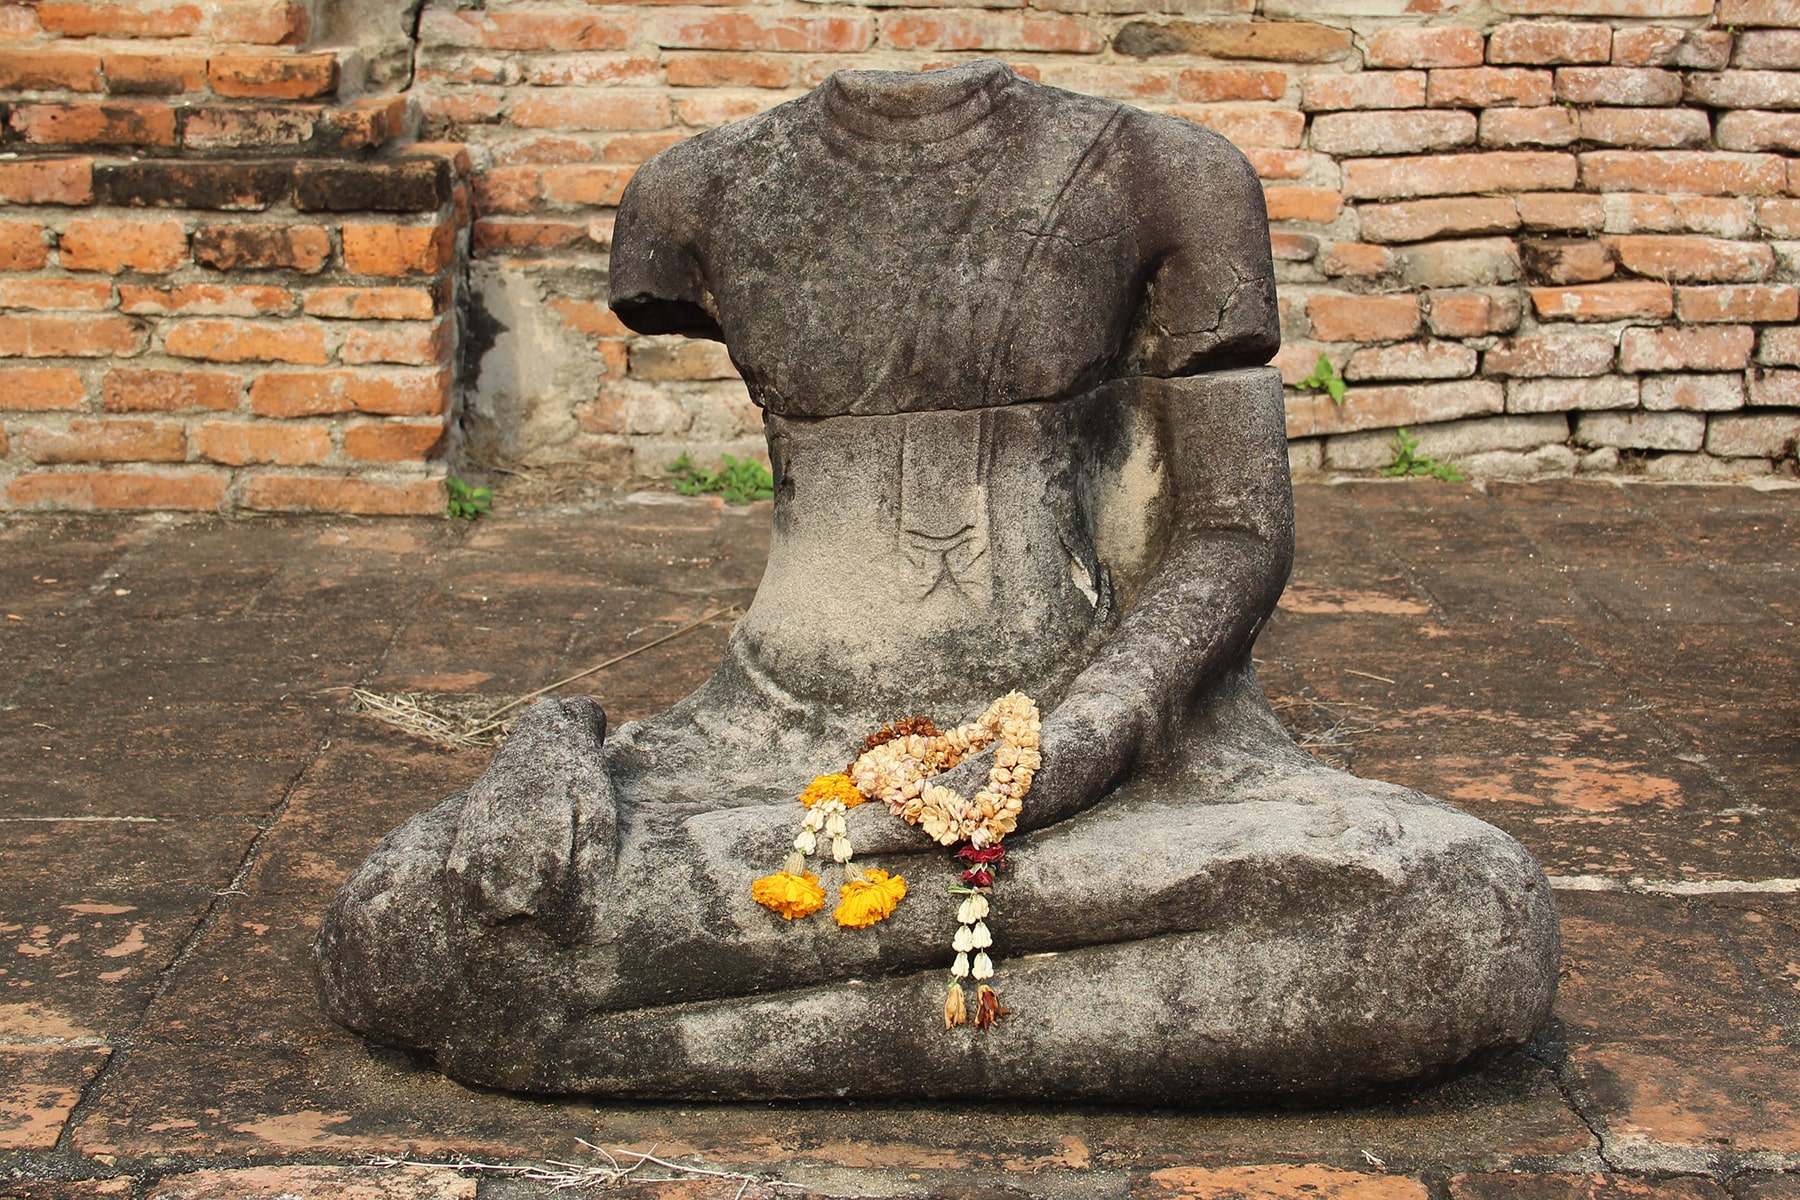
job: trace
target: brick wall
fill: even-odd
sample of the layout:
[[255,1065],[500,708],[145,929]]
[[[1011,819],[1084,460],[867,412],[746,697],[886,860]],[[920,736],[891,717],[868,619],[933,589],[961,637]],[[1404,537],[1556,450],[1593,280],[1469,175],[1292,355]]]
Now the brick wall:
[[1313,389],[1288,393],[1297,467],[1368,471],[1386,463],[1395,426],[1418,433],[1423,451],[1487,473],[1593,470],[1688,476],[1792,473],[1800,396],[1800,3],[1790,0],[989,0],[985,7],[834,2],[598,4],[569,0],[284,3],[273,0],[44,2],[0,7],[0,485],[8,506],[320,507],[381,511],[437,507],[444,463],[573,462],[615,474],[654,475],[677,454],[760,453],[757,415],[718,346],[628,335],[602,303],[612,207],[637,164],[677,139],[795,97],[839,67],[916,68],[996,55],[1034,79],[1179,115],[1218,130],[1244,148],[1265,180],[1283,299],[1283,373],[1298,384],[1323,354],[1351,385],[1342,406]]

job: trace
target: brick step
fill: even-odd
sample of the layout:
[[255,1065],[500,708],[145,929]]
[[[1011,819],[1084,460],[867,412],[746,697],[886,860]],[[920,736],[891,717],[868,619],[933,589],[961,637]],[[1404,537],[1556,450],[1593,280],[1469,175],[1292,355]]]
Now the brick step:
[[344,105],[294,103],[208,102],[175,104],[159,100],[0,101],[0,151],[29,155],[71,150],[116,149],[147,156],[220,157],[346,157],[370,153],[406,132],[407,102],[401,95],[363,98]]
[[361,52],[351,47],[326,47],[303,50],[253,45],[222,45],[196,41],[146,45],[140,42],[99,42],[83,40],[36,47],[0,47],[0,94],[29,93],[33,99],[70,99],[81,96],[150,97],[215,97],[280,101],[344,101],[358,91],[364,70]]

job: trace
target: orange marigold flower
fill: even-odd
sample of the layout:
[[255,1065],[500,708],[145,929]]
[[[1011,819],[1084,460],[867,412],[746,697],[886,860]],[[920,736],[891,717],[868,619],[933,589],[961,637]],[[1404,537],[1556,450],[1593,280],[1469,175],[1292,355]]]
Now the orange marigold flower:
[[881,869],[869,869],[864,880],[847,879],[842,887],[840,902],[833,914],[840,927],[865,928],[890,917],[907,891],[905,880],[897,874],[891,876]]
[[826,893],[814,873],[795,874],[782,872],[756,880],[752,886],[752,897],[756,902],[790,920],[811,915],[823,906]]
[[847,775],[840,773],[820,776],[814,779],[799,796],[800,803],[809,808],[827,801],[836,800],[842,802],[847,809],[865,802],[866,798]]

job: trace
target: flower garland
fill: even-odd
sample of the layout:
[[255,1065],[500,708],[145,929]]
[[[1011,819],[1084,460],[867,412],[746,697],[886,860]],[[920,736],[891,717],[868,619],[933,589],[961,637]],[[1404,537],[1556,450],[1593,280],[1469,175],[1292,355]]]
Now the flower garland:
[[[843,773],[817,777],[798,797],[807,811],[781,872],[754,881],[751,897],[788,920],[809,916],[824,906],[825,891],[816,874],[806,870],[806,858],[820,851],[820,833],[829,840],[832,858],[846,873],[834,917],[840,926],[864,929],[890,916],[907,893],[905,879],[874,868],[866,871],[853,863],[845,813],[868,799],[880,799],[891,812],[946,847],[964,843],[956,857],[970,864],[952,894],[962,896],[944,1009],[945,1028],[970,1023],[963,980],[975,981],[975,1027],[986,1028],[1008,1013],[987,981],[995,975],[987,917],[995,874],[1004,861],[1003,838],[1016,830],[1022,803],[1040,766],[1041,723],[1037,706],[1029,697],[1015,691],[996,700],[975,720],[942,733],[928,718],[912,717],[886,725],[865,739],[864,750]],[[926,781],[999,741],[984,787],[971,798]]]

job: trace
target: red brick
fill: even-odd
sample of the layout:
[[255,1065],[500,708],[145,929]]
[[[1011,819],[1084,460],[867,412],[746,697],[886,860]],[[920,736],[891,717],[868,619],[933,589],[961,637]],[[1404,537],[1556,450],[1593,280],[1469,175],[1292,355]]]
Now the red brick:
[[1800,410],[1800,371],[1765,370],[1760,368],[1753,368],[1749,375],[1749,404],[1755,406],[1795,408]]
[[1551,377],[1509,380],[1507,384],[1507,412],[1517,414],[1566,413],[1599,410],[1635,409],[1639,403],[1639,380],[1633,376],[1606,375],[1574,378]]
[[1508,22],[1495,27],[1490,34],[1487,47],[1487,62],[1497,64],[1542,65],[1609,62],[1612,52],[1613,31],[1608,26],[1590,23],[1531,22]]
[[144,351],[149,335],[140,321],[120,316],[0,315],[0,357],[82,357],[133,356]]
[[83,311],[96,312],[112,307],[112,284],[103,282],[57,279],[32,278],[28,279],[0,280],[0,307],[41,310]]
[[698,14],[659,14],[648,31],[651,41],[662,48],[725,51],[768,51],[814,53],[855,53],[868,49],[875,37],[875,22],[866,17],[764,15],[752,12],[729,11]]
[[1550,71],[1500,67],[1438,68],[1429,73],[1428,102],[1432,107],[1457,107],[1484,108],[1502,105],[1539,106],[1551,103],[1553,98],[1553,79]]
[[1477,362],[1477,351],[1453,342],[1428,341],[1399,343],[1377,347],[1363,347],[1353,353],[1342,371],[1347,380],[1421,380],[1466,378],[1474,373]]
[[1722,197],[1670,196],[1648,194],[1614,193],[1601,197],[1606,214],[1606,230],[1615,233],[1698,231],[1724,237],[1749,237],[1755,230],[1750,201],[1742,199]]
[[243,285],[188,284],[162,288],[121,284],[119,288],[119,305],[122,312],[145,315],[196,315],[251,316],[292,313],[295,306],[294,293],[283,287]]
[[26,43],[37,41],[43,31],[32,8],[16,4],[9,7],[0,8],[0,42]]
[[601,160],[611,163],[641,164],[658,153],[691,135],[686,131],[671,130],[655,133],[619,135],[607,138],[601,150]]
[[202,6],[193,3],[159,4],[97,0],[71,2],[42,2],[37,5],[38,19],[46,31],[66,37],[166,38],[190,36],[201,32],[204,24]]
[[1365,206],[1359,210],[1364,238],[1370,241],[1386,243],[1411,242],[1446,236],[1510,232],[1520,224],[1514,201],[1504,198],[1459,197],[1405,202],[1379,206]]
[[31,221],[0,221],[0,270],[11,271],[37,270],[45,266],[48,260],[49,247],[45,236],[47,228],[40,223]]
[[0,161],[0,204],[33,205],[85,205],[92,202],[92,159],[83,157],[59,159],[28,159],[20,161]]
[[293,45],[305,42],[310,32],[310,19],[306,4],[284,0],[213,0],[212,29],[214,41],[221,43],[245,43],[259,45]]
[[0,363],[0,410],[31,411],[52,411],[77,409],[82,406],[85,393],[81,378],[74,370],[59,368],[36,368]]
[[445,431],[442,422],[423,423],[387,422],[355,422],[346,427],[344,438],[345,453],[351,458],[374,462],[421,462],[430,458],[443,439]]
[[223,507],[228,480],[223,475],[193,471],[165,474],[131,473],[109,470],[20,475],[7,486],[8,498],[19,508],[215,511]]
[[659,129],[671,123],[671,111],[669,98],[659,92],[636,92],[616,90],[545,89],[527,93],[513,104],[509,115],[512,123],[519,128],[543,128],[563,130],[616,130]]
[[1220,134],[1239,146],[1282,148],[1298,148],[1304,134],[1306,121],[1303,114],[1294,110],[1263,107],[1225,105],[1179,105],[1168,108],[1168,113],[1193,122]]
[[1569,189],[1575,186],[1577,167],[1575,156],[1562,153],[1521,151],[1435,156],[1420,158],[1376,158],[1356,160],[1343,164],[1344,191],[1347,197],[1358,199],[1382,199],[1418,196],[1491,193]]
[[331,240],[326,230],[317,226],[286,226],[274,224],[209,225],[196,231],[193,244],[194,259],[199,265],[222,271],[284,269],[310,274],[320,271],[330,260]]
[[631,332],[606,305],[595,301],[556,297],[547,302],[549,307],[558,314],[569,328],[590,336],[604,338],[619,338],[628,336]]
[[1640,403],[1645,410],[1663,412],[1673,411],[1714,412],[1731,411],[1744,407],[1744,379],[1741,372],[1727,374],[1657,374],[1645,376],[1640,387]]
[[1800,113],[1744,112],[1728,112],[1719,117],[1716,140],[1721,148],[1740,151],[1778,151],[1800,154]]
[[1758,413],[1754,414],[1721,414],[1708,420],[1706,448],[1709,453],[1721,457],[1754,457],[1783,458],[1795,454],[1796,440],[1800,438],[1800,413]]
[[1693,109],[1592,108],[1580,111],[1581,139],[1594,144],[1659,149],[1678,149],[1691,146],[1704,146],[1713,135],[1707,113]]
[[1764,70],[1729,70],[1716,73],[1695,73],[1688,76],[1687,89],[1691,101],[1718,108],[1763,109],[1800,109],[1800,77],[1790,71]]
[[548,250],[581,245],[588,242],[589,223],[574,221],[513,221],[482,219],[474,223],[471,235],[473,250],[477,253],[541,250]]
[[671,54],[665,64],[666,81],[671,87],[732,87],[786,88],[794,85],[795,67],[793,60],[771,55],[718,53]]
[[1284,186],[1267,189],[1264,195],[1270,221],[1298,221],[1323,224],[1335,220],[1342,209],[1343,199],[1342,194],[1332,189]]
[[1374,277],[1386,273],[1392,265],[1390,254],[1384,247],[1362,243],[1341,242],[1333,244],[1329,252],[1319,263],[1320,271],[1328,277]]
[[1780,198],[1757,201],[1757,219],[1764,232],[1772,236],[1794,238],[1800,238],[1800,200]]
[[325,426],[284,423],[210,421],[201,425],[195,432],[195,451],[201,458],[228,465],[311,465],[326,461],[332,448],[329,429]]
[[498,50],[525,51],[603,51],[624,49],[630,42],[634,25],[628,17],[563,10],[537,11],[452,11],[431,7],[424,16],[421,32],[429,41]]
[[417,101],[427,129],[436,130],[441,136],[446,128],[454,132],[458,127],[499,122],[505,110],[506,93],[497,89],[483,90],[465,87],[454,91],[429,91],[418,97]]
[[1424,27],[1400,27],[1381,31],[1369,36],[1364,58],[1369,67],[1412,68],[1472,67],[1480,65],[1484,58],[1484,41],[1476,29],[1461,27],[1428,28]]
[[[1504,411],[1504,387],[1499,383],[1477,380],[1461,380],[1450,383],[1353,387],[1342,406],[1334,403],[1326,394],[1309,392],[1287,397],[1287,433],[1290,438],[1320,436],[1361,430],[1420,425]],[[1416,1194],[1423,1200],[1425,1194],[1422,1188]]]
[[1424,105],[1426,98],[1426,77],[1423,71],[1365,71],[1354,73],[1313,76],[1305,81],[1302,108],[1309,111],[1417,108]]
[[1515,244],[1505,237],[1475,240],[1420,243],[1398,248],[1394,255],[1403,285],[1421,288],[1468,287],[1517,281],[1520,273],[1519,253]]
[[1241,147],[1259,178],[1263,180],[1289,180],[1303,178],[1312,165],[1313,157],[1311,151],[1253,147]]
[[782,97],[764,92],[708,92],[683,94],[675,100],[676,117],[683,125],[700,128],[710,128],[750,118],[782,101]]
[[1536,282],[1559,284],[1574,284],[1598,282],[1612,277],[1616,272],[1616,262],[1609,247],[1602,243],[1588,239],[1552,238],[1548,239],[1528,239],[1521,243],[1523,264],[1529,276]]
[[1733,62],[1739,68],[1792,70],[1800,68],[1800,29],[1782,30],[1753,30],[1740,33],[1737,38]]
[[1313,118],[1311,143],[1314,149],[1338,157],[1431,152],[1471,145],[1475,139],[1478,119],[1471,113],[1419,110],[1343,112],[1323,114]]
[[163,345],[167,353],[179,357],[218,362],[281,362],[316,365],[328,362],[324,328],[315,324],[266,324],[248,321],[195,319],[176,323],[166,328]]
[[1800,27],[1800,15],[1794,12],[1788,0],[1720,0],[1716,19],[1721,25],[1737,26]]
[[207,60],[202,55],[170,53],[149,54],[135,53],[107,53],[103,61],[107,90],[114,95],[178,95],[203,92],[207,89]]
[[1096,53],[1104,47],[1105,39],[1097,29],[1077,18],[1062,16],[1049,17],[993,12],[971,13],[901,13],[884,19],[879,36],[882,46],[900,50],[969,50],[1046,51],[1072,53]]
[[1427,323],[1432,333],[1442,337],[1470,337],[1509,332],[1519,325],[1524,310],[1518,293],[1512,289],[1488,289],[1465,291],[1440,291],[1426,294]]
[[187,459],[187,442],[185,432],[179,424],[142,420],[98,420],[74,419],[63,430],[31,429],[21,439],[26,456],[41,464],[61,464],[119,462],[178,462]]
[[[1352,48],[1352,35],[1348,30],[1309,21],[1275,21],[1210,23],[1176,21],[1165,24],[1127,24],[1114,37],[1114,50],[1135,56],[1183,51],[1210,58],[1240,59],[1285,62],[1326,62],[1346,58]],[[1140,36],[1154,45],[1137,46]]]
[[1646,68],[1588,67],[1560,67],[1556,72],[1556,99],[1562,103],[1652,107],[1663,107],[1679,104],[1683,95],[1680,72]]
[[1748,366],[1755,339],[1755,331],[1748,325],[1719,325],[1693,328],[1675,326],[1650,328],[1634,327],[1622,331],[1620,347],[1620,370],[1628,373],[1694,370],[1707,371],[1741,370]]
[[1757,359],[1761,364],[1800,366],[1800,325],[1786,325],[1763,328],[1760,335]]
[[161,103],[100,101],[13,105],[8,125],[25,141],[40,145],[86,145],[132,147],[173,147],[176,142],[176,123],[174,109]]
[[1559,105],[1533,108],[1492,108],[1481,113],[1479,139],[1483,147],[1508,148],[1527,146],[1554,147],[1568,145],[1580,138],[1579,116],[1574,110]]
[[205,106],[188,109],[182,131],[182,144],[190,150],[207,151],[233,150],[266,152],[271,151],[299,152],[321,132],[321,111],[316,106],[248,107]]
[[1715,195],[1764,195],[1781,193],[1786,185],[1786,164],[1779,156],[1689,151],[1607,151],[1588,152],[1580,156],[1582,186],[1588,190]]
[[257,475],[246,481],[243,501],[245,508],[261,510],[342,512],[364,515],[432,515],[444,512],[448,498],[443,480],[421,479],[394,482],[324,476]]
[[1590,232],[1602,229],[1605,221],[1604,206],[1598,197],[1578,194],[1553,192],[1524,194],[1514,197],[1523,228],[1534,230]]
[[1609,244],[1622,267],[1634,273],[1658,279],[1691,282],[1752,282],[1767,278],[1774,271],[1775,255],[1767,244],[1738,242],[1698,236],[1627,235],[1609,239]]
[[89,93],[103,91],[104,83],[101,73],[101,55],[86,51],[42,47],[29,50],[0,50],[0,91],[68,91]]
[[1307,315],[1311,321],[1314,337],[1325,342],[1357,341],[1366,342],[1402,340],[1413,336],[1421,328],[1417,299],[1408,295],[1366,296],[1332,295],[1313,295],[1307,299]]
[[1614,31],[1611,62],[1621,66],[1671,66],[1714,70],[1723,69],[1732,57],[1733,35],[1725,30],[1691,30],[1662,26],[1620,28]]
[[1271,254],[1274,259],[1284,261],[1309,261],[1318,253],[1319,239],[1312,235],[1281,231],[1270,231]]
[[347,364],[392,363],[406,365],[433,365],[447,361],[455,329],[453,321],[446,319],[433,324],[379,325],[352,328],[347,332],[339,353],[339,360]]
[[1800,289],[1791,284],[1679,287],[1675,291],[1676,314],[1680,321],[1694,323],[1747,322],[1792,322],[1800,319]]
[[187,234],[179,221],[145,221],[98,219],[78,219],[69,221],[59,241],[60,262],[65,269],[109,272],[133,271],[159,273],[175,270],[187,259]]
[[1614,344],[1609,334],[1552,334],[1511,339],[1497,344],[1484,353],[1483,374],[1526,378],[1549,377],[1588,377],[1609,374],[1614,364]]
[[536,209],[540,203],[543,168],[533,164],[496,166],[478,174],[473,183],[473,195],[477,210],[483,213],[523,213]]
[[345,224],[342,230],[344,265],[349,272],[363,275],[402,276],[409,274],[436,274],[451,265],[454,248],[454,227],[445,222],[428,226],[404,226],[389,224]]
[[1501,12],[1518,15],[1549,15],[1648,18],[1683,17],[1702,17],[1712,14],[1713,0],[1499,0],[1495,7]]
[[[664,81],[661,66],[655,56],[583,52],[571,55],[533,56],[521,63],[524,83],[541,86],[629,86],[656,87]],[[465,63],[458,82],[508,82],[508,75],[497,60],[485,58]]]
[[1529,290],[1530,299],[1540,319],[1600,322],[1637,318],[1666,319],[1673,314],[1672,290],[1667,284],[1644,281],[1600,283],[1576,286],[1535,288]]
[[237,54],[213,55],[207,63],[207,78],[211,89],[220,96],[248,98],[301,100],[332,97],[338,86],[338,60],[334,53],[290,55],[258,54],[251,55]]
[[355,411],[376,415],[403,416],[435,416],[448,410],[452,374],[446,369],[434,372],[416,372],[353,370],[261,374],[250,386],[251,410],[258,416],[281,418],[323,415]]
[[1184,69],[1176,76],[1175,89],[1177,98],[1185,102],[1208,102],[1274,100],[1285,95],[1288,78],[1285,71],[1236,68],[1212,68],[1208,69]]
[[114,369],[108,372],[101,383],[104,409],[114,412],[142,411],[231,410],[238,406],[243,381],[238,376],[218,372]]
[[440,297],[429,289],[417,287],[330,287],[312,291],[305,296],[302,307],[307,315],[331,318],[365,320],[420,320],[432,318],[440,309]]
[[553,203],[586,206],[612,207],[618,204],[625,187],[635,172],[635,167],[614,165],[570,165],[545,167],[541,173],[540,188],[543,199]]

